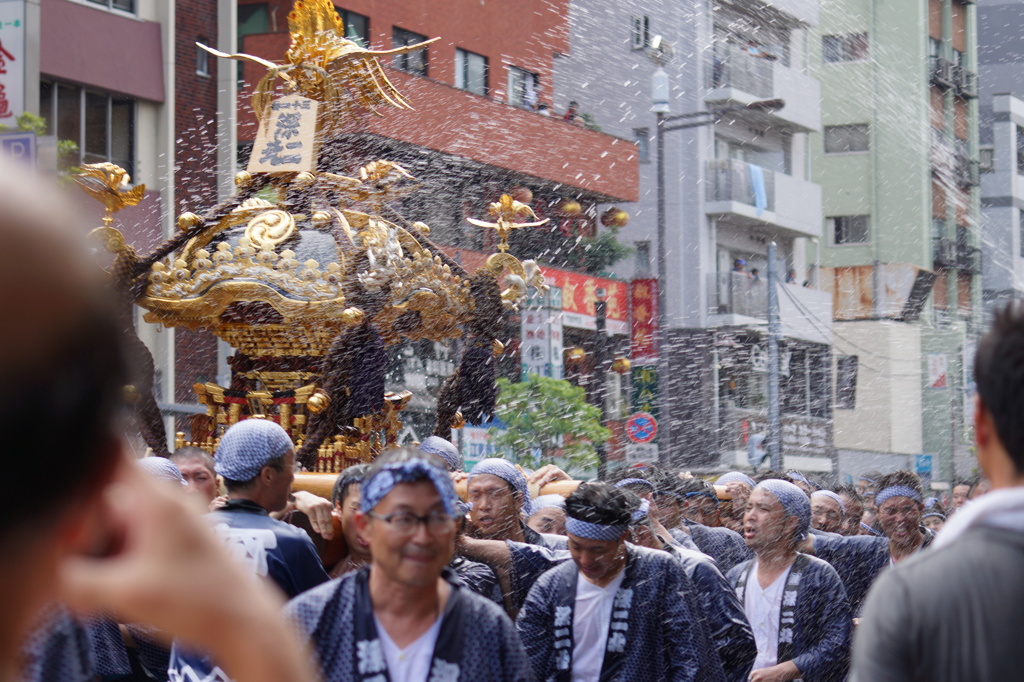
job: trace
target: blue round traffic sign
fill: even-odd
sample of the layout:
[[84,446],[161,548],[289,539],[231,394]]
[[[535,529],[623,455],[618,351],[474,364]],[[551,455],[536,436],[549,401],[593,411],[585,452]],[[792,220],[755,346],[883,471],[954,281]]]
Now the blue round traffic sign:
[[638,412],[630,416],[626,422],[625,427],[626,433],[629,439],[636,443],[650,443],[655,439],[658,429],[656,420],[651,414],[644,412]]

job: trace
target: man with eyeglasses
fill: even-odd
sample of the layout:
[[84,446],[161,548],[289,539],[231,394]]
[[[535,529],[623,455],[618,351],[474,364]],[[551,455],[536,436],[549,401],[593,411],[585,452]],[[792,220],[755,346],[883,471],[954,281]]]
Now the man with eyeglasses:
[[[287,507],[294,477],[295,453],[291,439],[281,426],[267,419],[249,418],[231,426],[224,434],[215,455],[215,472],[223,478],[228,497],[226,505],[206,516],[234,558],[256,575],[275,584],[288,599],[329,580],[309,535],[300,529],[272,518],[269,514]],[[211,658],[175,646],[172,651],[169,673],[173,679],[219,682],[229,679]]]
[[447,470],[436,457],[411,448],[388,451],[375,460],[362,486],[361,512],[354,517],[357,529],[370,545],[372,564],[304,594],[289,603],[286,612],[309,638],[318,656],[325,682],[395,682],[516,681],[532,679],[529,664],[513,624],[497,605],[463,587],[447,566],[454,552],[459,501]]

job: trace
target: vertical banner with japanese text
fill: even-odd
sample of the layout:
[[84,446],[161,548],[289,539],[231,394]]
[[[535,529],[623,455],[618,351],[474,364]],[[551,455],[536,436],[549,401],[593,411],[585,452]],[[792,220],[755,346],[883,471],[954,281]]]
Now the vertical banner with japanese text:
[[562,300],[562,290],[557,287],[551,287],[546,294],[538,294],[535,290],[521,310],[521,376],[525,380],[530,373],[557,379],[563,379]]
[[654,279],[635,279],[630,282],[631,344],[631,357],[633,362],[639,364],[656,364],[658,352],[658,281]]
[[0,0],[0,124],[12,127],[14,119],[25,110],[25,27],[24,23],[25,7],[23,0]]

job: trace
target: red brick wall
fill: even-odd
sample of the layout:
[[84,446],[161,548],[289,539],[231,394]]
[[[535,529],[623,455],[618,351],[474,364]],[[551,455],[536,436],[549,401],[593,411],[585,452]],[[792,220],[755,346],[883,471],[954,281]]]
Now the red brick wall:
[[[233,66],[220,64],[215,57],[209,56],[209,76],[197,75],[197,39],[216,47],[217,33],[217,3],[200,0],[176,0],[175,126],[176,148],[175,212],[193,211],[200,213],[214,205],[217,200],[215,169],[217,160],[216,135],[217,69]],[[209,333],[177,329],[176,334],[176,365],[175,398],[177,402],[195,402],[195,397],[191,387],[197,381],[214,381],[216,377],[216,339]]]

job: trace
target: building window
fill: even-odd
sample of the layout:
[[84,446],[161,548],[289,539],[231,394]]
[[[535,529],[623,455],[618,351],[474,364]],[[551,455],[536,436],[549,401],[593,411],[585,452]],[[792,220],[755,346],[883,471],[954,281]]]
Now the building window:
[[1024,210],[1019,210],[1018,213],[1019,235],[1020,237],[1020,254],[1023,259],[1024,257]]
[[824,127],[824,147],[825,153],[840,153],[863,152],[868,151],[870,139],[869,126],[865,124],[852,125],[828,126]]
[[1024,174],[1024,129],[1020,126],[1015,126],[1016,132],[1016,162],[1017,172]]
[[134,176],[134,146],[135,100],[85,89],[79,86],[51,81],[40,81],[40,112],[47,124],[47,134],[56,136],[58,140],[71,140],[79,146],[78,157],[70,160],[73,165],[110,161],[125,169],[130,175]]
[[538,102],[539,78],[537,74],[516,67],[508,66],[508,90],[509,104],[531,110],[536,110]]
[[867,242],[869,237],[869,215],[855,215],[853,216],[839,216],[827,218],[829,233],[833,235],[833,244],[837,245],[854,244],[862,244]]
[[483,96],[488,96],[488,61],[487,57],[459,48],[456,49],[455,87]]
[[87,0],[92,4],[107,8],[108,9],[114,9],[135,14],[135,0]]
[[994,147],[990,146],[984,146],[979,148],[979,171],[982,173],[989,173],[994,172]]
[[[428,76],[428,49],[424,48],[410,53],[395,55],[393,62],[394,68],[417,75]],[[397,48],[416,44],[427,40],[426,36],[393,26],[392,39],[392,47]]]
[[858,356],[848,355],[842,355],[837,358],[836,391],[835,408],[840,409],[856,409],[856,389],[858,369]]
[[633,128],[634,139],[637,145],[638,155],[638,161],[641,163],[650,163],[650,143],[649,128]]
[[651,275],[651,249],[649,241],[639,241],[634,243],[636,252],[635,271],[636,276],[641,277],[647,277]]
[[635,50],[640,50],[644,49],[650,45],[650,40],[649,17],[645,15],[641,16],[632,16],[631,46]]
[[827,63],[839,63],[865,60],[868,56],[868,37],[866,33],[831,35],[823,36],[823,60]]
[[[204,49],[196,45],[196,75],[207,77],[210,76],[209,63],[209,53]],[[203,37],[199,37],[196,42],[205,45],[209,45],[209,41]]]
[[360,14],[336,7],[336,10],[342,21],[345,38],[355,43],[364,48],[369,48],[370,43],[369,18]]
[[246,35],[260,34],[269,32],[269,15],[267,3],[256,3],[252,4],[240,4],[237,8],[237,30],[240,49],[242,45],[242,40]]

